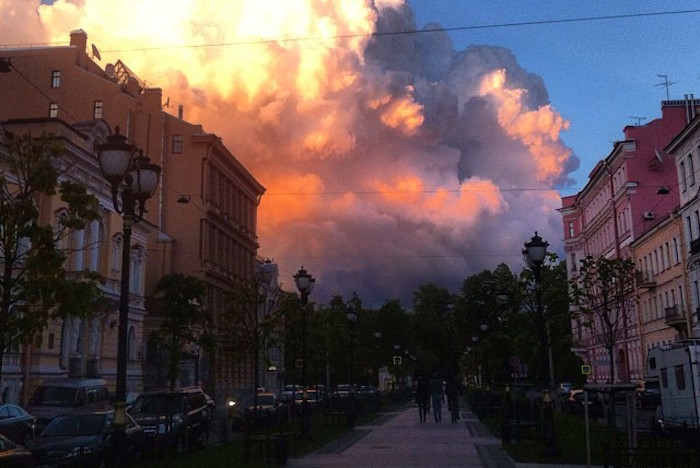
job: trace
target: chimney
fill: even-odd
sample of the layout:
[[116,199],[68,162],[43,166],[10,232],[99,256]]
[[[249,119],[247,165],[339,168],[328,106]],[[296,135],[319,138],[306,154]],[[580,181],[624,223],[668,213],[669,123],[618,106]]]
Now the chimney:
[[178,117],[181,121],[183,118],[184,108],[182,104],[181,104],[179,105],[178,106]]
[[81,67],[85,67],[87,56],[87,36],[86,32],[81,29],[77,29],[70,32],[70,46],[74,47],[78,50],[77,61],[77,65]]

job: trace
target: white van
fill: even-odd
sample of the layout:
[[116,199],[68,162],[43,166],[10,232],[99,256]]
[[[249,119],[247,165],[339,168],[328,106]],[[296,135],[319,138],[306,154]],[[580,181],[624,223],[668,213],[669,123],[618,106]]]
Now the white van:
[[56,416],[72,412],[77,409],[88,407],[102,408],[109,404],[109,394],[105,379],[65,378],[58,378],[44,380],[33,394],[26,410],[37,418],[37,434]]

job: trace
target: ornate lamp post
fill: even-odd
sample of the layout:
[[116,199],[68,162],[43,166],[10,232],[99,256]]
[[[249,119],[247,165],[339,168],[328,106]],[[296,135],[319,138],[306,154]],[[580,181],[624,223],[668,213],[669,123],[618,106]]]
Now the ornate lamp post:
[[554,456],[557,452],[557,443],[555,430],[554,426],[552,402],[549,386],[550,379],[549,372],[547,350],[547,344],[546,323],[542,301],[542,294],[540,281],[541,277],[541,268],[544,262],[549,244],[545,241],[535,231],[535,236],[532,237],[530,242],[524,243],[523,255],[526,262],[533,272],[535,282],[536,304],[536,319],[540,341],[540,355],[542,371],[543,385],[543,401],[545,409],[545,444],[548,456]]
[[315,285],[315,279],[302,267],[294,276],[295,283],[301,295],[302,313],[302,379],[303,399],[301,407],[301,434],[304,439],[308,439],[310,435],[310,416],[307,398],[306,363],[307,362],[306,331],[306,318],[308,302],[308,297],[313,290]]
[[156,190],[161,170],[160,166],[154,164],[132,145],[127,143],[127,138],[119,133],[118,125],[114,134],[107,137],[107,142],[98,146],[100,170],[111,186],[112,200],[115,211],[123,216],[122,263],[119,309],[118,339],[115,411],[112,423],[115,429],[115,434],[124,435],[127,422],[125,406],[126,396],[129,305],[130,260],[131,234],[133,225],[143,219],[146,200],[152,197]]
[[350,393],[348,397],[348,416],[347,421],[350,428],[354,427],[355,409],[353,381],[354,363],[354,328],[359,316],[357,310],[353,305],[349,305],[346,310],[346,317],[348,322],[350,343],[349,352],[348,383],[350,386]]

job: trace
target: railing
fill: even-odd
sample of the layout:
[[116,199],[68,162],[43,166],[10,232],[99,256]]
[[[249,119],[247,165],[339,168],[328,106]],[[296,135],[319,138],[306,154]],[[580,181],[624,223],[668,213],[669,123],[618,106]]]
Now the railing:
[[681,311],[677,304],[664,309],[664,314],[666,322],[674,322],[680,320],[685,320]]
[[636,281],[639,287],[646,288],[652,288],[656,286],[656,282],[654,276],[651,272],[644,270],[636,270]]

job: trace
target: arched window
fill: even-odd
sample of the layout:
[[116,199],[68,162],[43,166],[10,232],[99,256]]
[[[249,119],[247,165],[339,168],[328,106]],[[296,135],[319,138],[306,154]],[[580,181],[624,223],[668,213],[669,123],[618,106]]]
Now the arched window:
[[97,221],[90,222],[89,231],[88,247],[89,251],[89,262],[88,267],[90,271],[100,271],[100,260],[102,245],[104,244],[105,230],[104,223]]

